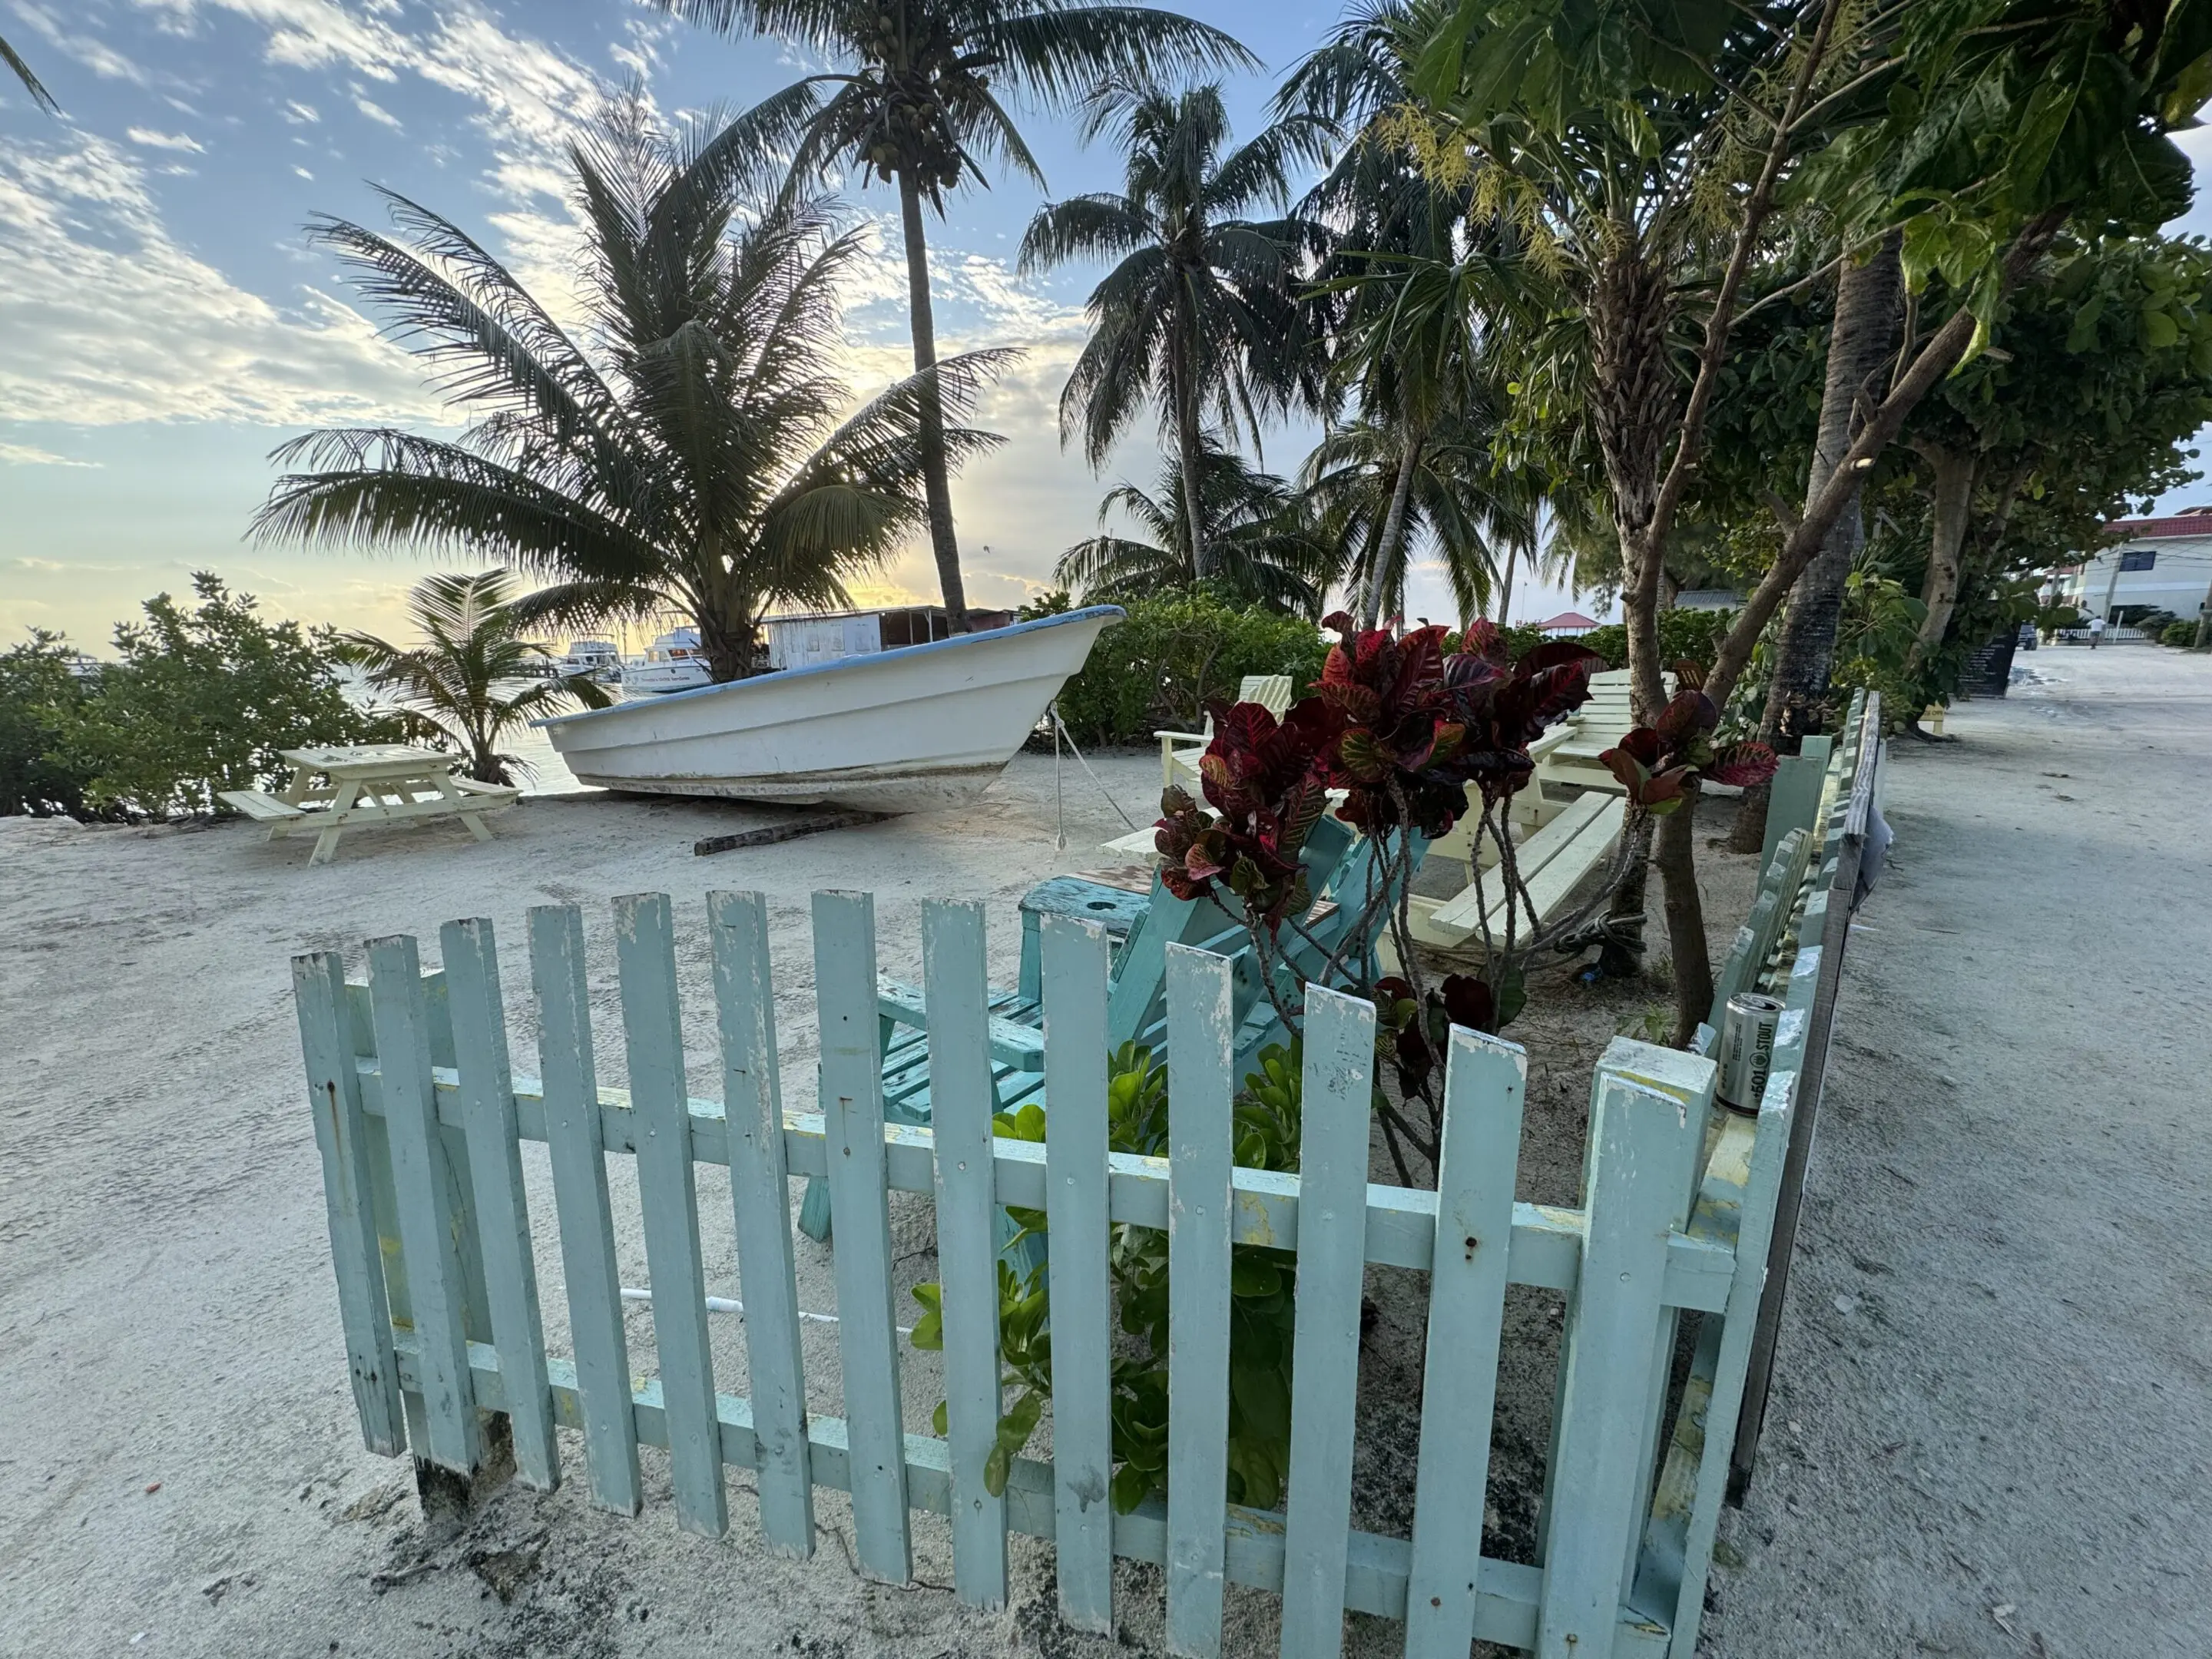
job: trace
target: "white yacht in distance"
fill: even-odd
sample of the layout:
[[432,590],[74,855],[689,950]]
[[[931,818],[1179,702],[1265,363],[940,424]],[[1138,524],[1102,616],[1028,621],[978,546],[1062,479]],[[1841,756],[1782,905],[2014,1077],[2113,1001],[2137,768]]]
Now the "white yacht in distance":
[[696,689],[712,684],[711,672],[702,650],[699,632],[696,627],[679,627],[655,639],[642,657],[626,659],[622,667],[622,683],[627,692],[667,693]]
[[573,639],[566,655],[558,659],[558,672],[564,677],[584,675],[604,684],[617,684],[621,677],[622,662],[617,648],[611,641],[595,639]]

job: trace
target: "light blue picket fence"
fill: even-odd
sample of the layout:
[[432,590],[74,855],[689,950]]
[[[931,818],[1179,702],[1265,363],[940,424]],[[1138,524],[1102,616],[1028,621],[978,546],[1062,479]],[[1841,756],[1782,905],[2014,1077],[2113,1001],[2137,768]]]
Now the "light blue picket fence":
[[[599,1085],[579,909],[533,908],[528,948],[539,1027],[538,1078],[512,1073],[492,924],[447,923],[441,971],[424,973],[412,938],[371,940],[367,984],[349,986],[335,951],[295,958],[296,1000],[356,1404],[368,1447],[468,1474],[485,1458],[485,1413],[506,1414],[520,1477],[543,1490],[562,1479],[561,1429],[578,1431],[592,1501],[622,1514],[641,1509],[640,1443],[665,1448],[678,1524],[709,1538],[728,1528],[725,1467],[754,1470],[761,1537],[780,1553],[811,1553],[815,1486],[849,1492],[861,1569],[891,1583],[910,1577],[912,1510],[949,1516],[957,1595],[979,1608],[1006,1601],[1009,1529],[1054,1540],[1060,1616],[1079,1630],[1112,1629],[1115,1556],[1164,1565],[1167,1642],[1179,1656],[1218,1652],[1226,1583],[1280,1594],[1285,1655],[1339,1653],[1346,1609],[1403,1620],[1406,1653],[1462,1659],[1475,1638],[1562,1659],[1692,1654],[1804,1053],[1801,1013],[1754,1117],[1714,1111],[1711,1060],[1617,1038],[1595,1073],[1580,1208],[1515,1201],[1525,1060],[1515,1045],[1463,1030],[1450,1034],[1442,1164],[1433,1193],[1367,1182],[1374,1011],[1361,1000],[1309,989],[1301,1176],[1232,1167],[1232,963],[1176,945],[1167,961],[1170,1156],[1150,1159],[1108,1152],[1107,938],[1090,923],[1049,916],[1042,939],[1048,1124],[1044,1145],[995,1138],[982,910],[972,903],[926,904],[922,922],[934,1127],[884,1123],[872,905],[866,894],[817,893],[813,912],[821,1112],[787,1114],[781,1104],[764,900],[726,891],[707,896],[723,1098],[687,1098],[672,902],[658,894],[614,902],[627,1091]],[[1370,1261],[1427,1272],[1430,1300],[1415,1511],[1407,1539],[1351,1526],[1362,1274]],[[1262,1244],[1297,1255],[1290,1476],[1282,1511],[1226,1504],[1231,1246]],[[1165,1229],[1170,1254],[1169,1498],[1119,1515],[1111,1507],[1109,1224]],[[1480,1547],[1507,1285],[1541,1285],[1567,1295],[1537,1564],[1485,1558]],[[1009,1204],[1049,1213],[1053,1458],[1016,1457],[1000,1495],[984,1480],[999,1418],[997,1218]],[[889,1211],[890,1190],[933,1195],[945,1329],[945,1436],[904,1429]],[[843,1416],[808,1413],[788,1183],[818,1175],[830,1192]],[[726,1164],[745,1316],[748,1395],[718,1390],[710,1346],[695,1165]],[[659,1372],[639,1385],[626,1346],[606,1154],[634,1158]],[[541,1321],[520,1143],[547,1146],[570,1328],[567,1358],[550,1352]],[[1807,933],[1810,857],[1769,866],[1761,956]],[[1665,1416],[1680,1316],[1704,1315],[1696,1361],[1670,1428]],[[1790,854],[1841,823],[1827,791]]]

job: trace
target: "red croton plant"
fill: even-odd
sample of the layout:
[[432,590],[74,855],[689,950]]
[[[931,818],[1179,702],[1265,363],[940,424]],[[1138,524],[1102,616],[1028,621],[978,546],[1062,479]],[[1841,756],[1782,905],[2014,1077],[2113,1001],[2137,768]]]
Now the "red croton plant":
[[[1480,817],[1468,861],[1478,867],[1486,840],[1497,849],[1497,878],[1515,918],[1527,907],[1504,820],[1509,802],[1534,776],[1529,744],[1586,700],[1597,655],[1571,641],[1547,643],[1512,662],[1494,625],[1475,623],[1455,653],[1444,653],[1447,629],[1429,626],[1395,638],[1386,630],[1358,630],[1343,612],[1324,623],[1340,633],[1318,683],[1279,720],[1255,703],[1218,711],[1212,741],[1199,764],[1205,807],[1176,787],[1165,791],[1158,831],[1164,885],[1182,899],[1212,898],[1247,924],[1269,994],[1291,1030],[1299,1025],[1290,1003],[1300,978],[1347,984],[1376,998],[1385,1042],[1407,1103],[1420,1102],[1418,1125],[1377,1097],[1392,1153],[1405,1174],[1405,1142],[1434,1165],[1438,1111],[1434,1086],[1449,1023],[1495,1030],[1519,1011],[1522,962],[1538,940],[1534,926],[1493,942],[1483,977],[1454,975],[1429,988],[1414,959],[1406,900],[1420,851],[1472,811]],[[1323,927],[1300,855],[1334,789],[1344,792],[1335,815],[1372,838],[1366,891],[1334,896],[1353,910]],[[1371,944],[1387,927],[1403,974],[1376,979]]]
[[[1677,810],[1698,775],[1731,784],[1759,781],[1774,771],[1774,757],[1758,744],[1712,744],[1719,718],[1693,664],[1674,665],[1682,690],[1653,727],[1638,727],[1603,757],[1637,809],[1600,890],[1572,914],[1540,927],[1516,865],[1507,820],[1511,800],[1534,776],[1530,747],[1550,726],[1583,705],[1600,657],[1574,641],[1552,641],[1512,660],[1496,626],[1478,621],[1448,655],[1445,629],[1429,626],[1395,638],[1386,630],[1359,630],[1340,612],[1324,623],[1340,634],[1317,683],[1279,720],[1256,703],[1217,709],[1213,738],[1199,766],[1204,806],[1178,787],[1165,790],[1157,833],[1164,884],[1180,898],[1213,901],[1247,926],[1269,995],[1287,1027],[1297,1031],[1297,986],[1304,979],[1346,985],[1376,1000],[1379,1042],[1408,1110],[1401,1113],[1378,1086],[1375,1103],[1401,1180],[1412,1181],[1407,1151],[1436,1167],[1443,1056],[1450,1024],[1494,1032],[1513,1018],[1525,1001],[1523,966],[1536,951],[1575,936],[1620,884],[1636,857],[1645,818]],[[1471,812],[1479,817],[1466,857],[1506,898],[1503,936],[1486,931],[1484,972],[1425,982],[1408,929],[1407,895],[1421,850]],[[1335,815],[1371,837],[1366,891],[1333,896],[1353,911],[1324,922],[1300,856],[1334,790],[1344,792]],[[1377,977],[1371,943],[1388,927],[1401,972]]]

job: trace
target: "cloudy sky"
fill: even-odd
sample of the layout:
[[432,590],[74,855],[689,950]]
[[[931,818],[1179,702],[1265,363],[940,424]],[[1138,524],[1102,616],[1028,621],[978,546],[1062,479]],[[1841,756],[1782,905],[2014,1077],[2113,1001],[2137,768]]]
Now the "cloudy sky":
[[[283,615],[381,629],[397,625],[398,599],[423,564],[246,545],[240,532],[275,476],[267,453],[302,428],[367,421],[437,428],[444,416],[405,355],[380,338],[325,257],[306,247],[301,225],[317,211],[374,221],[373,181],[426,202],[479,234],[536,286],[557,292],[574,248],[561,146],[607,88],[635,80],[664,112],[743,106],[815,66],[775,41],[721,40],[672,23],[635,0],[0,0],[0,33],[31,62],[64,111],[46,117],[10,81],[0,91],[0,641],[38,624],[97,648],[139,599],[211,568]],[[1090,531],[1103,488],[1156,470],[1149,432],[1097,477],[1057,444],[1055,399],[1083,333],[1081,304],[1096,270],[1018,278],[1012,258],[1039,196],[1026,180],[1000,179],[957,198],[933,246],[940,349],[1012,343],[1028,349],[982,412],[1012,441],[954,483],[971,599],[1009,605],[1038,589],[1065,545]],[[878,258],[854,288],[849,319],[855,379],[865,389],[904,368],[907,336],[894,199],[880,189],[853,192],[853,211],[880,225]],[[1237,34],[1279,72],[1313,44],[1336,13],[1335,0],[1199,0],[1188,8]],[[1030,112],[1023,124],[1056,196],[1113,185],[1113,156],[1079,149],[1062,122]],[[896,559],[873,597],[935,597],[926,546]],[[1270,82],[1249,76],[1230,88],[1242,130],[1254,126]],[[1285,431],[1267,448],[1271,467],[1294,468],[1310,434]],[[1546,615],[1567,596],[1522,587],[1516,617]],[[1419,580],[1412,609],[1447,614],[1441,580]]]

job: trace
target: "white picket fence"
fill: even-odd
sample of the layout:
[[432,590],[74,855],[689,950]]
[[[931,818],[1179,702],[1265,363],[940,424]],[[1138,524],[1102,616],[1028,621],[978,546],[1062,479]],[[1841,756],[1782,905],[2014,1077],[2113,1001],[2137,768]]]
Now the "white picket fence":
[[[1164,1565],[1169,1647],[1182,1656],[1218,1653],[1227,1582],[1281,1594],[1285,1655],[1337,1654],[1347,1608],[1404,1620],[1407,1653],[1462,1659],[1472,1637],[1561,1658],[1692,1653],[1749,1336],[1755,1321],[1802,1047],[1783,1048],[1757,1119],[1713,1112],[1711,1060],[1620,1038],[1595,1074],[1581,1209],[1514,1201],[1525,1060],[1514,1044],[1455,1030],[1437,1191],[1367,1182],[1373,1009],[1317,987],[1308,993],[1301,1176],[1232,1168],[1231,963],[1171,946],[1168,974],[1170,1157],[1108,1153],[1107,938],[1086,922],[1044,921],[1047,1141],[994,1139],[982,908],[944,902],[923,908],[934,1132],[884,1122],[872,906],[866,894],[817,894],[813,920],[822,1113],[785,1113],[781,1102],[765,903],[757,893],[710,893],[707,902],[724,1085],[722,1102],[687,1098],[671,901],[655,894],[614,902],[628,1091],[598,1085],[579,910],[544,906],[529,915],[540,1077],[512,1074],[492,924],[457,921],[441,930],[442,972],[424,974],[412,938],[371,940],[367,986],[347,986],[337,952],[295,958],[296,999],[356,1402],[368,1448],[468,1473],[484,1458],[484,1413],[506,1413],[520,1478],[543,1490],[562,1479],[561,1429],[581,1431],[584,1477],[597,1505],[638,1512],[641,1443],[666,1448],[678,1523],[710,1538],[728,1527],[725,1466],[755,1471],[761,1535],[772,1551],[811,1553],[814,1486],[849,1492],[862,1570],[892,1583],[910,1576],[910,1510],[949,1515],[957,1595],[980,1608],[1006,1599],[1008,1529],[1054,1540],[1060,1616],[1079,1630],[1111,1629],[1115,1556]],[[1368,1261],[1428,1272],[1430,1303],[1416,1504],[1410,1539],[1350,1526],[1362,1274]],[[1225,1503],[1231,1243],[1297,1255],[1291,1471],[1284,1510],[1260,1513]],[[1169,1498],[1116,1515],[1110,1503],[1109,1222],[1165,1229],[1170,1240]],[[1506,1285],[1568,1294],[1538,1565],[1485,1558],[1480,1546]],[[1006,1205],[1049,1212],[1053,1460],[1015,1458],[1000,1496],[983,1479],[1000,1413],[996,1219]],[[887,1199],[890,1190],[934,1194],[944,1318],[945,1438],[905,1431]],[[823,1175],[832,1200],[842,1418],[807,1413],[788,1183]],[[694,1166],[727,1164],[746,1323],[749,1396],[719,1391],[713,1372]],[[623,1327],[605,1153],[635,1158],[659,1375],[634,1388]],[[541,1324],[520,1142],[547,1145],[570,1325],[567,1358],[550,1353]],[[1679,1316],[1704,1314],[1703,1365],[1662,1440]]]

